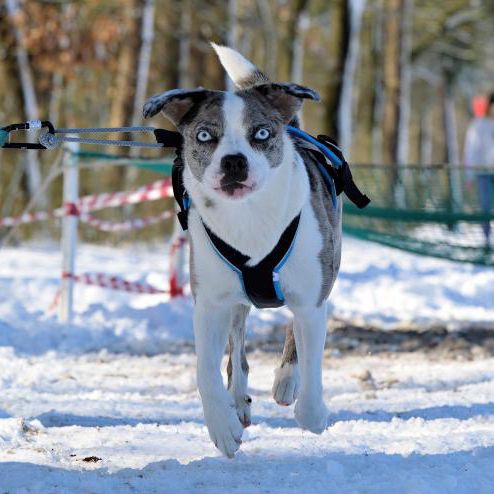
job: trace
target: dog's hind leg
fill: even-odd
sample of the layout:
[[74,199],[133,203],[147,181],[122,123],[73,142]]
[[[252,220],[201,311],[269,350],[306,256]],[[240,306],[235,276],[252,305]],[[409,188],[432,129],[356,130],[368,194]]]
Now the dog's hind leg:
[[245,323],[250,307],[243,305],[239,305],[233,309],[232,320],[232,327],[229,339],[229,358],[227,367],[228,383],[228,388],[234,397],[237,413],[241,422],[244,427],[248,427],[251,423],[251,405],[252,399],[247,393],[249,365],[248,364],[245,351]]
[[294,334],[292,325],[287,328],[281,364],[275,371],[275,378],[272,389],[273,398],[279,405],[288,406],[292,404],[297,397],[299,384],[299,376],[297,352]]

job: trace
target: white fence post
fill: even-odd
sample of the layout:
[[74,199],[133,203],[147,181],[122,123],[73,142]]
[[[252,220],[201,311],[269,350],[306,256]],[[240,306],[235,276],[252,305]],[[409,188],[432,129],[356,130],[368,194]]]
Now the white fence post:
[[60,298],[59,319],[60,323],[70,323],[73,315],[73,299],[74,279],[70,276],[75,274],[75,261],[77,242],[77,236],[78,218],[75,206],[79,197],[79,177],[78,158],[76,154],[79,150],[79,143],[66,143],[66,151],[64,159],[63,180],[63,202],[66,209],[66,214],[62,219],[62,236],[61,240],[62,256],[62,273]]

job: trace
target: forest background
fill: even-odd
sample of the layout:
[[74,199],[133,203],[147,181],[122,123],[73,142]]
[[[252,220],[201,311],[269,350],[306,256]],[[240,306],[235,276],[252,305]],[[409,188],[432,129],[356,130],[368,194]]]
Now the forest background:
[[[169,89],[202,86],[219,90],[228,86],[224,73],[208,41],[234,46],[277,81],[292,81],[312,87],[321,94],[321,103],[306,102],[302,119],[304,128],[311,133],[327,133],[339,141],[349,159],[356,163],[372,163],[395,168],[405,164],[427,165],[434,163],[461,164],[464,135],[472,113],[472,98],[494,91],[494,2],[490,0],[267,0],[165,0],[75,1],[7,0],[0,4],[0,126],[29,119],[49,119],[58,127],[104,127],[142,124],[141,111],[145,97]],[[5,151],[0,152],[0,217],[20,213],[40,185],[54,161],[55,151],[41,153]],[[134,168],[106,167],[81,173],[81,193],[121,189],[150,180],[147,172],[138,173]],[[60,179],[38,198],[39,207],[58,205],[61,200]],[[146,124],[169,127],[159,116]],[[129,150],[106,148],[106,152],[125,153]]]

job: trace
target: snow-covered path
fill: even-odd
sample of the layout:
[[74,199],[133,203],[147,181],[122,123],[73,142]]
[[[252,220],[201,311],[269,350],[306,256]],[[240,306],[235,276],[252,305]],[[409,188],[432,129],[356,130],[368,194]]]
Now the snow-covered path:
[[[150,357],[94,353],[81,356],[60,356],[55,353],[33,357],[21,357],[4,348],[0,354],[2,410],[4,418],[0,422],[0,486],[3,492],[225,492],[406,492],[420,493],[439,492],[491,493],[494,482],[494,359],[469,362],[428,360],[419,355],[326,358],[324,378],[332,425],[319,437],[298,429],[292,417],[292,409],[279,407],[269,396],[277,355],[258,352],[250,355],[254,424],[245,433],[241,451],[234,460],[222,458],[211,443],[204,425],[194,377],[195,358],[190,352],[178,355],[166,354]],[[92,457],[101,458],[94,463],[83,460]]]
[[[75,294],[76,318],[71,326],[59,326],[54,314],[47,313],[59,285],[60,253],[57,245],[50,244],[46,246],[30,246],[0,250],[0,346],[13,347],[16,351],[37,354],[52,350],[80,353],[105,349],[109,351],[151,355],[167,351],[173,346],[193,343],[191,298],[168,303],[166,295],[135,295],[81,285],[77,286]],[[450,329],[477,327],[494,329],[494,269],[484,268],[418,256],[345,237],[341,270],[329,302],[330,313],[335,317],[366,327],[372,326],[387,329],[440,326]],[[155,247],[131,246],[116,248],[88,245],[80,245],[77,258],[77,273],[100,272],[119,275],[131,281],[147,282],[160,288],[167,288],[167,248],[164,243]],[[248,341],[264,341],[272,332],[273,326],[285,324],[289,319],[289,312],[284,308],[275,310],[253,311],[248,321]]]
[[[428,354],[407,353],[349,356],[328,349],[324,369],[326,399],[330,409],[330,426],[320,437],[297,429],[291,409],[277,406],[269,395],[278,354],[258,351],[249,354],[254,424],[245,432],[240,452],[232,461],[221,457],[208,438],[195,382],[190,299],[170,302],[158,295],[131,296],[94,287],[77,287],[75,323],[65,327],[58,324],[54,315],[46,312],[57,289],[60,260],[56,245],[0,250],[0,493],[225,492],[403,493],[493,493],[494,485],[494,359],[486,351],[473,360]],[[386,328],[438,325],[452,329],[471,326],[492,328],[494,319],[494,271],[414,256],[346,239],[342,271],[332,299],[334,317]],[[81,246],[77,271],[103,271],[165,287],[167,261],[162,248],[109,248]],[[250,319],[248,341],[266,341],[273,337],[272,326],[286,323],[286,311],[255,312]]]

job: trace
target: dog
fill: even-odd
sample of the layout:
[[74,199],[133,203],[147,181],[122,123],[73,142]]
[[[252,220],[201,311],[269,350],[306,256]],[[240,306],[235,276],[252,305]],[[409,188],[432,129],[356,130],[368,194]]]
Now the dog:
[[[282,291],[283,301],[294,315],[293,327],[288,329],[280,365],[275,371],[273,397],[278,404],[286,406],[295,403],[294,414],[300,428],[319,434],[327,428],[328,410],[323,400],[322,365],[327,325],[326,302],[337,276],[340,264],[342,203],[341,196],[334,200],[314,162],[314,157],[289,136],[285,126],[295,124],[304,99],[319,100],[318,94],[312,89],[291,83],[274,83],[257,67],[232,48],[212,44],[220,61],[237,88],[229,92],[199,88],[171,90],[151,97],[144,105],[144,117],[151,117],[160,112],[174,124],[182,136],[183,183],[191,202],[188,218],[190,245],[190,278],[194,304],[194,329],[197,358],[197,383],[202,402],[205,421],[212,441],[223,454],[231,458],[239,448],[244,428],[251,423],[251,399],[247,393],[249,368],[244,347],[245,323],[252,304],[236,271],[219,255],[212,241],[213,236],[247,259],[246,269],[256,266],[277,246],[289,226],[297,219],[296,233],[282,268],[272,276]],[[229,341],[228,386],[223,385],[220,362]]]

